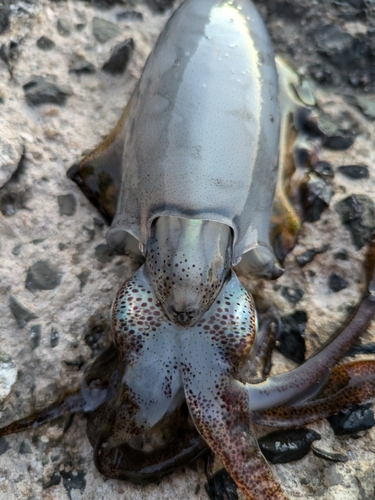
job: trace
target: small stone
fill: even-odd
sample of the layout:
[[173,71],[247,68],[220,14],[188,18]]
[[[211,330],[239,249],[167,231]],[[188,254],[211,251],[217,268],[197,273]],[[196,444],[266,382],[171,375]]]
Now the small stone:
[[295,304],[299,302],[302,298],[304,294],[304,293],[301,289],[289,287],[282,287],[281,292],[282,296],[290,303]]
[[337,203],[335,207],[341,218],[341,221],[346,228],[350,231],[353,243],[359,251],[370,239],[375,228],[375,206],[373,201],[368,197],[364,195],[352,195]]
[[23,328],[26,324],[32,320],[37,318],[37,315],[36,315],[30,311],[25,307],[16,299],[12,296],[10,296],[9,301],[10,308],[18,324],[19,328]]
[[357,180],[358,179],[364,179],[369,178],[369,170],[367,166],[363,165],[347,165],[343,166],[339,166],[338,169],[339,172],[349,178]]
[[313,167],[314,171],[320,175],[324,177],[329,177],[333,178],[334,176],[334,172],[332,167],[330,163],[326,161],[318,161]]
[[334,0],[334,2],[333,3],[337,5],[349,6],[354,8],[358,10],[362,10],[366,8],[366,5],[364,0]]
[[46,51],[52,50],[56,46],[54,42],[52,40],[45,36],[41,36],[37,41],[36,44],[39,49]]
[[16,245],[12,250],[12,254],[15,256],[18,256],[20,253],[22,248],[22,244],[20,244]]
[[0,3],[0,34],[3,34],[10,26],[10,19],[11,11],[9,5],[1,5]]
[[20,446],[19,453],[22,454],[30,454],[32,453],[32,449],[30,444],[28,442],[24,440],[21,444]]
[[88,227],[85,225],[83,225],[82,229],[86,231],[89,237],[89,240],[92,241],[95,237],[95,230],[94,228],[92,229]]
[[61,471],[61,475],[63,479],[63,484],[68,494],[69,498],[71,498],[70,494],[71,490],[79,490],[82,494],[86,486],[85,471],[80,469],[77,473]]
[[111,39],[121,35],[122,34],[122,30],[114,24],[101,18],[95,17],[93,19],[93,35],[100,43],[104,43]]
[[60,216],[71,216],[75,215],[76,211],[77,204],[75,196],[72,194],[68,194],[64,195],[60,195],[57,197],[59,206],[59,210]]
[[328,207],[333,194],[333,188],[322,178],[312,173],[309,177],[308,181],[301,186],[301,203],[303,207],[305,220],[309,222],[314,222],[320,219],[322,212]]
[[341,249],[333,254],[333,257],[338,260],[345,260],[343,261],[349,260],[349,256],[347,250],[345,249]]
[[24,145],[20,139],[13,139],[9,140],[4,136],[0,136],[0,188],[4,186],[8,182],[9,182],[13,175],[17,170],[21,162],[24,152]]
[[374,414],[371,402],[370,403],[365,405],[356,405],[354,409],[341,411],[337,415],[327,418],[336,435],[353,434],[372,428],[375,424]]
[[13,40],[9,40],[0,46],[0,57],[7,65],[11,70],[12,67],[12,63],[14,63],[18,58],[20,53],[19,44],[19,43]]
[[56,288],[60,285],[62,277],[62,273],[57,270],[54,266],[52,266],[48,260],[39,260],[28,269],[25,285],[25,288],[32,292],[39,290],[51,290]]
[[287,430],[273,432],[262,437],[258,440],[260,448],[266,459],[274,464],[279,463],[287,463],[296,460],[298,460],[305,456],[309,451],[313,442],[321,439],[320,434],[310,429],[303,428],[299,429]]
[[328,286],[331,291],[335,293],[336,293],[348,287],[349,284],[348,281],[343,278],[339,276],[335,273],[331,273],[328,279]]
[[94,65],[83,58],[80,58],[70,65],[69,73],[82,74],[92,74],[96,72],[96,69]]
[[281,330],[278,336],[277,345],[277,349],[286,357],[300,364],[305,360],[306,347],[305,342],[305,330],[307,322],[307,316],[306,312],[302,310],[298,310],[291,314],[281,318]]
[[46,78],[42,77],[35,77],[23,86],[27,103],[31,106],[37,106],[48,103],[53,104],[61,105],[65,104],[67,98],[74,93],[69,86],[60,86]]
[[46,482],[43,482],[43,489],[46,489],[52,486],[54,486],[60,484],[61,480],[61,476],[58,472],[54,472],[50,480]]
[[350,34],[342,31],[338,26],[334,24],[329,24],[331,25],[319,26],[312,32],[312,36],[317,46],[318,50],[324,54],[332,57],[333,56],[344,51],[345,49],[349,49],[352,45],[354,39]]
[[0,350],[0,412],[3,411],[4,406],[5,402],[10,394],[16,382],[18,373],[14,362],[12,358],[4,352]]
[[59,250],[62,251],[66,249],[67,247],[68,246],[64,243],[60,242],[58,245]]
[[345,150],[352,146],[355,140],[351,137],[345,136],[329,136],[331,137],[327,137],[323,145],[326,148],[332,150]]
[[93,217],[93,221],[95,226],[99,227],[103,227],[105,223],[100,219],[96,217]]
[[34,325],[31,329],[30,334],[30,338],[32,350],[38,348],[40,344],[42,327],[38,324],[39,325]]
[[134,42],[132,38],[130,38],[115,46],[108,61],[102,67],[103,71],[110,73],[114,75],[118,75],[124,73],[131,58],[134,48]]
[[113,250],[109,245],[105,244],[99,244],[95,249],[95,257],[99,262],[103,263],[107,263],[111,261],[114,256]]
[[334,453],[323,450],[313,445],[312,448],[313,454],[318,457],[331,462],[340,463],[344,463],[348,461],[348,457],[342,454],[338,453]]
[[121,12],[116,15],[116,19],[119,21],[125,20],[134,21],[142,21],[143,17],[142,13],[135,11],[130,10],[126,10]]
[[52,348],[56,347],[59,343],[59,334],[56,328],[54,327],[51,328],[50,341],[50,345]]
[[236,484],[225,469],[221,469],[211,476],[211,482],[205,484],[205,489],[208,496],[211,500],[225,499],[232,500],[238,500],[237,486]]
[[60,35],[66,37],[68,37],[71,33],[72,28],[70,23],[66,18],[62,18],[57,20],[57,30]]
[[325,245],[320,248],[316,249],[309,249],[304,252],[296,257],[296,260],[300,267],[303,267],[312,261],[316,255],[326,252],[329,249],[329,245]]

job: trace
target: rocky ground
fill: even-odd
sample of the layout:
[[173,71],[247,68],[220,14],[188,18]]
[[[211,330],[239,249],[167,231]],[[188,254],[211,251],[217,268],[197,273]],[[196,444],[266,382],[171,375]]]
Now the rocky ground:
[[[2,0],[0,7],[0,236],[0,377],[1,425],[42,408],[79,383],[83,368],[108,342],[110,304],[121,283],[133,273],[137,266],[126,257],[113,254],[105,243],[106,226],[100,215],[65,173],[84,151],[92,148],[113,128],[139,77],[145,60],[177,1],[150,0],[94,1]],[[315,210],[303,227],[295,248],[285,261],[286,273],[276,283],[249,282],[262,313],[272,304],[286,320],[298,348],[290,347],[290,337],[278,347],[289,355],[297,353],[294,362],[275,351],[273,370],[289,369],[311,353],[343,322],[363,292],[363,261],[368,237],[374,227],[375,159],[375,6],[372,0],[298,1],[269,0],[256,3],[268,26],[276,48],[310,81],[316,95],[321,124],[335,139],[321,153],[323,175],[333,194],[328,207],[317,219]],[[91,448],[86,437],[84,416],[76,416],[67,431],[64,421],[0,440],[0,499],[174,499],[207,499],[202,463],[181,471],[155,485],[143,487],[103,478],[94,467]],[[314,444],[324,452],[340,453],[342,462],[329,461],[310,452],[302,460],[272,467],[290,498],[366,500],[375,496],[375,428],[338,437],[326,421],[310,426],[323,437]],[[373,324],[361,341],[368,344],[374,341],[375,328]],[[364,412],[371,426],[372,407]],[[3,401],[12,386],[12,395]]]

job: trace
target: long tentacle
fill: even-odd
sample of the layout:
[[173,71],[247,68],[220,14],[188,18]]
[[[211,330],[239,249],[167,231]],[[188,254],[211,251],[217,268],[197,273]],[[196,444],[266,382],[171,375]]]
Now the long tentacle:
[[339,366],[334,368],[323,390],[314,400],[291,406],[284,406],[267,410],[263,412],[253,412],[253,418],[254,422],[268,426],[274,426],[293,427],[305,425],[336,414],[340,411],[351,407],[356,404],[360,404],[373,397],[375,393],[375,361],[360,361]]

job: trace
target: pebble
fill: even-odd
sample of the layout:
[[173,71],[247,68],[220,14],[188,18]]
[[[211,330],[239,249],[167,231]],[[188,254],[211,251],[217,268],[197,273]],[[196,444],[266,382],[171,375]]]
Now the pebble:
[[354,141],[354,137],[344,136],[340,136],[332,135],[334,136],[327,137],[323,145],[323,147],[331,150],[338,151],[345,150],[349,148],[353,145]]
[[313,445],[312,450],[314,455],[320,458],[322,458],[328,461],[338,463],[344,463],[348,461],[348,457],[345,455],[338,453],[329,452],[325,450],[323,450]]
[[289,287],[282,287],[281,292],[282,296],[290,303],[295,304],[299,302],[302,298],[304,294],[304,293],[301,289],[297,288]]
[[146,0],[146,2],[150,8],[156,12],[162,13],[166,10],[172,7],[174,3],[174,0]]
[[76,473],[70,472],[72,471],[66,472],[65,470],[60,472],[63,479],[63,484],[68,494],[69,498],[71,498],[71,490],[79,490],[82,494],[86,487],[85,471],[81,470]]
[[347,177],[355,180],[360,179],[364,179],[369,178],[369,170],[367,166],[363,165],[346,165],[342,166],[339,166],[338,169],[339,172]]
[[75,215],[76,211],[77,203],[75,196],[72,194],[68,194],[64,195],[60,195],[57,197],[59,208],[59,210],[60,216],[71,216]]
[[130,38],[115,46],[108,61],[104,63],[103,68],[102,66],[103,71],[110,73],[114,75],[118,75],[123,74],[127,67],[133,53],[134,49],[134,42],[132,38]]
[[313,442],[321,439],[320,434],[313,430],[305,428],[300,429],[284,430],[270,433],[262,437],[258,440],[260,448],[267,460],[274,464],[281,463],[287,463],[296,460],[298,460],[305,456],[309,451]]
[[95,17],[93,19],[93,35],[100,43],[104,43],[111,39],[121,35],[123,31],[117,26],[113,23],[101,18]]
[[12,358],[1,350],[0,351],[0,412],[3,411],[4,405],[5,402],[12,390],[16,382],[18,373],[14,362]]
[[59,18],[57,22],[57,29],[58,33],[62,36],[67,37],[71,34],[72,28],[71,23],[65,18]]
[[30,334],[31,348],[34,349],[38,348],[40,344],[42,327],[38,324],[31,327]]
[[307,315],[305,311],[301,310],[298,310],[293,313],[282,317],[281,320],[281,330],[277,336],[277,342],[276,347],[284,356],[300,364],[305,360],[306,347],[305,342],[305,330],[307,322]]
[[50,344],[51,348],[52,348],[56,347],[59,343],[59,334],[56,328],[54,327],[51,328],[50,340]]
[[94,65],[83,58],[79,58],[74,62],[70,65],[69,73],[82,74],[92,74],[96,72],[96,69]]
[[32,320],[37,318],[38,316],[25,307],[14,297],[10,295],[9,302],[10,308],[18,324],[19,328],[23,328],[26,324]]
[[117,13],[116,18],[119,21],[125,20],[138,21],[142,21],[143,17],[142,13],[135,11],[128,10]]
[[31,106],[36,106],[47,103],[61,105],[65,104],[67,97],[73,94],[71,87],[64,85],[65,86],[58,85],[47,78],[41,77],[35,77],[23,86],[27,103]]
[[309,222],[314,222],[320,219],[322,212],[328,207],[333,194],[333,188],[321,177],[315,174],[310,174],[308,180],[301,188],[301,203],[303,207],[305,220]]
[[0,137],[0,188],[4,186],[11,178],[18,168],[24,153],[24,146],[22,140],[16,138],[9,140],[4,133]]
[[329,245],[324,245],[320,248],[314,249],[309,249],[304,252],[296,257],[297,264],[301,267],[303,267],[312,261],[316,255],[326,252],[329,248]]
[[39,49],[46,51],[52,50],[56,46],[54,42],[52,40],[45,36],[41,36],[37,41],[36,44]]
[[375,227],[375,205],[372,199],[365,195],[351,195],[337,203],[335,206],[336,211],[340,214],[342,224],[350,231],[353,243],[359,251],[370,239]]
[[57,270],[54,266],[52,266],[49,260],[39,260],[28,269],[25,285],[25,288],[32,292],[39,290],[51,290],[56,288],[60,285],[62,277],[62,273]]
[[113,250],[109,245],[105,244],[99,244],[95,249],[95,257],[99,262],[103,263],[107,263],[111,261],[113,259],[114,255]]
[[55,486],[61,483],[61,477],[60,473],[56,472],[54,472],[49,481],[45,482],[43,482],[43,489],[46,489],[52,486]]
[[10,19],[11,11],[9,6],[7,5],[0,5],[0,34],[4,33],[10,26]]
[[336,415],[328,418],[328,420],[336,435],[353,434],[372,428],[375,424],[374,414],[371,402],[370,403],[365,405],[357,405],[354,409],[342,411]]
[[318,161],[313,167],[314,171],[318,174],[324,177],[329,177],[333,178],[334,176],[334,172],[332,167],[330,163],[326,161]]
[[0,437],[0,456],[6,453],[10,447],[8,442],[5,437]]
[[328,279],[328,286],[331,291],[335,293],[336,293],[348,287],[349,284],[347,280],[341,277],[335,273],[331,273]]

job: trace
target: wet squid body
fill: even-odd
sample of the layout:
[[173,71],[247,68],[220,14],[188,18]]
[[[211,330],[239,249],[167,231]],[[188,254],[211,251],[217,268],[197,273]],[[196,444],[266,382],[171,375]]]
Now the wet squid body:
[[[112,306],[113,346],[99,357],[85,374],[81,395],[88,418],[88,435],[94,447],[95,463],[104,475],[141,482],[156,478],[200,454],[207,445],[218,455],[231,476],[248,499],[265,500],[287,499],[259,450],[252,426],[252,413],[258,420],[283,422],[291,408],[303,424],[309,420],[311,412],[303,401],[315,395],[327,378],[330,370],[366,325],[374,311],[374,296],[364,298],[352,322],[329,344],[300,368],[253,385],[241,379],[241,369],[250,352],[257,332],[257,317],[252,297],[236,276],[254,274],[276,278],[282,271],[270,245],[270,219],[275,194],[280,203],[278,164],[283,162],[279,142],[287,125],[280,104],[288,111],[297,92],[290,92],[287,76],[297,77],[280,62],[277,67],[266,27],[250,0],[186,0],[170,19],[159,38],[121,120],[109,138],[81,163],[75,177],[84,191],[113,222],[107,236],[109,244],[143,262],[136,274],[122,285]],[[159,428],[165,443],[148,451],[141,451],[140,440]],[[330,397],[315,401],[314,414],[327,415]],[[359,378],[350,377],[337,371],[335,380],[350,379],[353,387]],[[360,375],[373,368],[370,363],[358,368]],[[344,402],[348,383],[342,386],[340,402]],[[272,409],[281,406],[284,411],[272,413]]]

